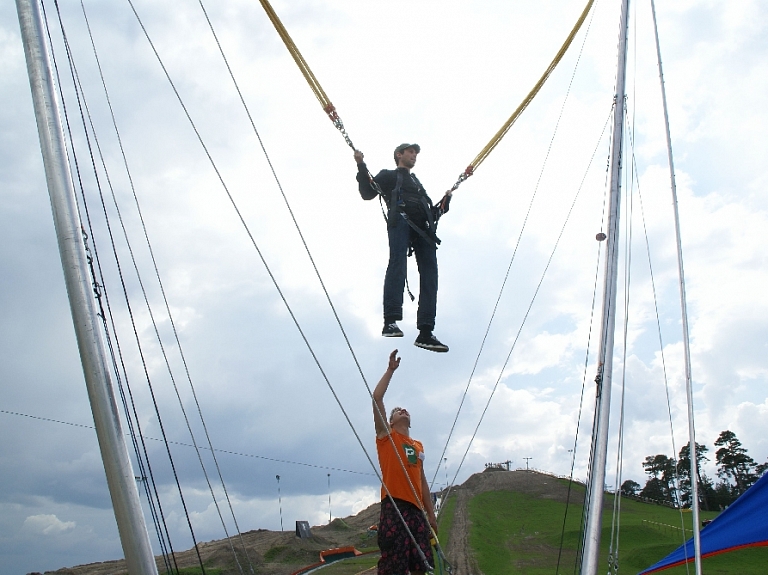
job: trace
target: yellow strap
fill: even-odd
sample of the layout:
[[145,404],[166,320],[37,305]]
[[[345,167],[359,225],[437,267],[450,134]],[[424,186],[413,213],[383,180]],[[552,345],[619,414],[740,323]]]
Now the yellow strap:
[[[475,158],[461,175],[448,193],[455,191],[461,183],[469,177],[496,146],[538,93],[550,75],[562,59],[582,25],[595,0],[589,0],[578,20],[562,46],[542,76],[507,121]],[[268,0],[260,0],[261,4],[297,65],[326,113],[345,138],[349,146],[355,149],[333,105],[330,101],[277,15]]]
[[290,53],[296,63],[321,104],[324,110],[332,105],[327,96],[291,38],[284,26],[268,1],[269,0],[260,0],[261,4]]
[[322,88],[277,15],[268,0],[260,0],[261,4],[274,26],[292,57],[329,118],[333,123],[336,128],[340,131],[349,147],[355,150],[355,147],[348,135],[342,121],[333,105]]
[[459,177],[456,183],[450,191],[454,191],[461,183],[474,173],[474,171],[491,152],[506,134],[514,123],[538,93],[548,78],[562,59],[582,25],[595,0],[588,0],[588,1],[581,15],[560,49],[544,73],[507,121],[475,158],[467,168]]

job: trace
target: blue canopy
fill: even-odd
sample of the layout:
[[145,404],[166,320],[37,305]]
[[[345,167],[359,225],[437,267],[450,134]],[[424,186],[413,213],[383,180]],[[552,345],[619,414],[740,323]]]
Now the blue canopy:
[[[768,546],[768,473],[766,473],[749,489],[707,526],[701,532],[701,554],[703,558],[748,547]],[[657,563],[638,574],[645,575],[680,565],[693,560],[694,548],[692,538],[685,544]]]

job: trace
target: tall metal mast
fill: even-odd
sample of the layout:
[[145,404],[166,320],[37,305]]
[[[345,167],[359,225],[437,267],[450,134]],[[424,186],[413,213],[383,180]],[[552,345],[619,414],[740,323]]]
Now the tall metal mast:
[[675,224],[681,309],[685,367],[685,375],[689,431],[689,445],[691,488],[691,506],[693,518],[693,535],[696,575],[702,575],[700,540],[700,521],[699,514],[697,449],[696,445],[693,406],[692,382],[686,297],[678,205],[668,112],[655,8],[655,2],[651,0],[651,7],[653,19],[663,108],[664,115],[673,207]]
[[77,341],[109,489],[128,570],[132,575],[158,575],[141,506],[137,487],[120,420],[103,340],[100,331],[79,221],[74,189],[66,159],[64,137],[52,79],[50,58],[44,41],[41,13],[37,0],[16,0],[48,188],[51,201],[54,222]]
[[618,267],[618,246],[622,165],[624,113],[629,4],[629,0],[622,0],[614,110],[613,135],[610,160],[610,191],[607,244],[600,345],[598,357],[598,372],[596,378],[596,400],[592,444],[590,475],[581,570],[581,575],[596,575],[598,567],[608,440],[613,358]]

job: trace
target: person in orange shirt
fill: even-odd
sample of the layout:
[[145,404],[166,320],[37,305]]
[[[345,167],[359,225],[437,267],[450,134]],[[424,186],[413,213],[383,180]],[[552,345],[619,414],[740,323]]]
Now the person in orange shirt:
[[[428,483],[423,469],[424,453],[422,443],[410,437],[411,422],[409,413],[405,408],[397,407],[392,410],[387,421],[383,399],[394,373],[399,366],[400,359],[395,349],[390,355],[387,369],[373,392],[373,406],[377,451],[383,479],[381,509],[378,530],[378,542],[381,552],[381,557],[378,563],[378,575],[422,575],[433,562],[430,540],[430,526],[437,534],[437,525]],[[419,552],[404,525],[404,520],[424,556]],[[398,515],[398,509],[403,519]]]

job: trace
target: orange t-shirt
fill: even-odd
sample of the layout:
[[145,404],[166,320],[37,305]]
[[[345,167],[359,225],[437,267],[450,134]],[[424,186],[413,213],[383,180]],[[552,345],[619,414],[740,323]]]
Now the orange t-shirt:
[[[424,456],[423,446],[420,442],[391,429],[392,442],[388,436],[376,439],[377,450],[384,483],[393,497],[411,502],[418,507],[422,508],[422,472]],[[402,470],[404,465],[413,486],[413,490]],[[382,485],[381,494],[382,500],[388,495]],[[393,449],[392,440],[397,448],[397,454]],[[398,453],[402,462],[403,466],[398,459]],[[414,497],[414,489],[418,498]]]

